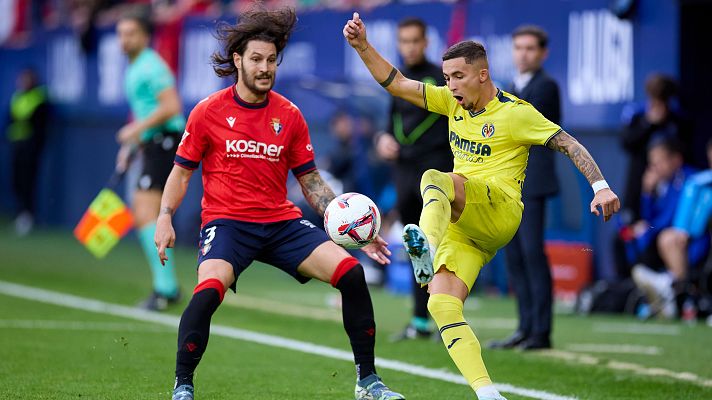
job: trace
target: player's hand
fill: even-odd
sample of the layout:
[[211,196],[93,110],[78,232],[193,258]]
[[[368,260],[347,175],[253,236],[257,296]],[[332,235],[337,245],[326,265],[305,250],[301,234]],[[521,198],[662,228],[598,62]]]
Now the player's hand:
[[174,247],[175,239],[175,232],[171,220],[171,216],[167,214],[163,214],[158,217],[156,228],[154,239],[158,254],[158,255],[163,266],[168,259],[165,249]]
[[139,143],[142,130],[140,126],[137,122],[132,122],[125,125],[118,131],[116,138],[118,143],[122,144],[126,144]]
[[366,36],[366,30],[365,25],[357,12],[354,12],[352,19],[348,20],[343,29],[343,34],[349,44],[358,51],[365,51],[368,47],[368,42]]
[[129,145],[122,145],[119,150],[117,154],[116,161],[116,168],[115,168],[118,173],[123,173],[127,170],[132,150],[132,147]]
[[374,240],[374,241],[360,249],[363,251],[372,259],[383,265],[390,264],[390,259],[388,258],[391,254],[387,247],[388,243],[383,240],[379,235]]
[[609,188],[605,188],[598,191],[595,195],[590,207],[591,212],[597,216],[600,216],[602,212],[605,223],[612,217],[612,215],[620,210],[620,202],[616,194]]
[[396,160],[398,157],[400,149],[400,145],[395,139],[394,137],[389,134],[384,133],[379,135],[376,143],[376,149],[377,153],[382,159],[390,161]]

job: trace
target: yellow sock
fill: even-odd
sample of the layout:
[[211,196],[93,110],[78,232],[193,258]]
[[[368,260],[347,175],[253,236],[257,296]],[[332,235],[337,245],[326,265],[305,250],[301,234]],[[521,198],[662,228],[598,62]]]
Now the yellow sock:
[[423,199],[423,207],[419,222],[419,226],[423,231],[427,237],[430,245],[432,249],[436,249],[444,236],[450,220],[451,214],[451,203],[455,199],[454,184],[451,177],[447,174],[433,169],[429,169],[422,176],[420,188]]
[[458,298],[445,294],[431,294],[428,303],[428,309],[440,330],[441,336],[449,354],[454,362],[474,391],[492,383],[482,359],[480,344],[472,330],[464,319],[463,312],[463,303]]

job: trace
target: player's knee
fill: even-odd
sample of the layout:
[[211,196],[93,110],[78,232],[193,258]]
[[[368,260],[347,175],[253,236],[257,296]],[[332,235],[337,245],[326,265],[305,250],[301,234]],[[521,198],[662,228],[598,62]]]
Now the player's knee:
[[221,282],[225,287],[229,287],[235,281],[235,275],[231,264],[226,261],[217,259],[204,260],[199,266],[198,271],[198,281],[201,282],[211,279],[215,279]]
[[219,279],[214,278],[210,278],[201,281],[194,289],[194,295],[199,293],[205,290],[214,290],[218,293],[221,303],[227,290],[226,289],[227,285]]
[[421,190],[429,185],[435,185],[442,184],[445,178],[449,178],[446,173],[433,169],[428,169],[422,174],[421,179]]
[[421,178],[420,188],[422,196],[425,196],[428,190],[436,190],[446,195],[446,196],[450,201],[454,200],[454,185],[451,177],[446,173],[433,169],[429,169],[424,172]]
[[428,310],[437,324],[440,326],[447,323],[448,320],[461,317],[463,312],[463,303],[458,299],[456,297],[444,294],[432,294],[429,299],[427,305]]
[[342,291],[362,287],[366,285],[364,272],[362,267],[356,258],[352,257],[347,257],[339,263],[331,278],[331,285],[336,288]]

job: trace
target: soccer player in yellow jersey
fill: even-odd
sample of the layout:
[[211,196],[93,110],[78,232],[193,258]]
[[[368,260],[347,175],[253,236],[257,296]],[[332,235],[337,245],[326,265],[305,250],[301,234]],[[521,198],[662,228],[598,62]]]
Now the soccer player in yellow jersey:
[[446,115],[449,120],[449,138],[455,161],[452,174],[429,169],[423,174],[420,188],[424,200],[419,225],[407,225],[404,229],[404,243],[412,261],[417,282],[428,285],[430,294],[428,308],[439,329],[448,352],[462,374],[480,399],[497,400],[503,399],[492,383],[482,360],[479,342],[463,317],[463,303],[470,291],[480,270],[513,236],[518,228],[522,213],[521,191],[530,145],[542,145],[566,154],[590,182],[595,194],[590,206],[591,212],[607,221],[621,207],[618,198],[608,186],[594,160],[581,144],[558,126],[545,118],[530,104],[496,88],[490,78],[486,53],[482,45],[473,41],[464,41],[451,46],[443,56],[443,71],[447,87],[439,87],[406,78],[377,52],[367,41],[365,24],[356,12],[342,30],[346,40],[357,52],[373,76],[389,93],[430,111]]

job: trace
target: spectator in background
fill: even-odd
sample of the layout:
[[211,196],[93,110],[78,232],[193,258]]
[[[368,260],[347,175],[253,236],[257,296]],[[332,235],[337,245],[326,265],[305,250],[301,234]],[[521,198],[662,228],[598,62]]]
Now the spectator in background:
[[679,142],[669,138],[657,138],[651,144],[648,151],[648,166],[643,176],[640,212],[641,219],[630,226],[626,235],[627,242],[625,246],[629,263],[634,265],[631,275],[637,286],[643,291],[650,302],[654,312],[659,313],[666,317],[673,317],[676,313],[672,289],[668,290],[661,296],[657,296],[657,292],[651,289],[657,286],[651,283],[657,275],[652,269],[660,269],[664,267],[656,244],[659,234],[666,228],[672,226],[674,216],[685,181],[694,171],[683,164],[683,156]]
[[[659,138],[675,139],[684,144],[689,144],[691,131],[687,123],[675,105],[675,97],[677,93],[677,83],[670,77],[660,74],[653,74],[646,81],[645,88],[647,96],[647,103],[644,109],[634,112],[625,111],[630,117],[624,117],[625,127],[622,137],[622,146],[629,156],[629,163],[627,171],[626,187],[623,199],[623,216],[627,223],[641,219],[640,210],[641,187],[647,166],[647,157],[646,150],[650,142]],[[683,149],[683,155],[689,160],[690,149]]]
[[[387,131],[376,136],[375,145],[380,159],[395,162],[394,179],[397,195],[397,207],[402,224],[418,224],[422,205],[422,198],[419,190],[421,177],[425,171],[432,168],[443,171],[453,171],[453,159],[448,139],[447,118],[415,106],[402,99],[393,97],[391,104]],[[398,49],[404,64],[400,71],[408,78],[440,86],[445,84],[441,68],[427,60],[425,53],[428,43],[426,23],[416,18],[405,18],[398,23]],[[426,288],[422,288],[413,280],[413,296],[414,302],[413,317],[403,332],[396,336],[394,340],[412,339],[431,336],[427,306],[429,296]]]
[[712,216],[712,138],[707,144],[708,169],[693,175],[686,182],[676,211],[672,227],[661,230],[657,240],[657,247],[665,267],[664,271],[651,280],[656,298],[664,298],[671,288],[676,299],[691,292],[688,279],[690,267],[694,267],[705,259],[709,252],[710,242],[710,224]]
[[[508,276],[517,298],[519,324],[517,330],[507,339],[490,343],[490,348],[508,348],[519,347],[524,350],[551,348],[550,336],[552,325],[552,283],[548,260],[544,252],[544,230],[546,201],[548,197],[556,194],[559,189],[556,173],[554,152],[543,146],[532,146],[529,151],[528,164],[522,194],[524,208],[521,224],[516,234],[505,248]],[[512,35],[513,41],[513,56],[518,72],[509,91],[518,97],[530,103],[550,121],[560,125],[561,118],[559,89],[556,82],[541,68],[548,55],[548,35],[541,27],[529,25],[517,28]]]
[[351,192],[356,190],[356,180],[354,168],[354,163],[356,147],[354,145],[355,138],[354,127],[355,123],[354,118],[344,111],[338,111],[332,117],[329,125],[331,135],[336,139],[336,143],[333,149],[328,156],[326,169],[337,179],[341,182],[343,188],[343,192]]
[[217,17],[219,14],[219,6],[212,0],[173,0],[171,1],[160,1],[154,2],[153,13],[153,20],[156,25],[156,31],[154,35],[154,46],[156,50],[166,63],[170,67],[174,74],[178,74],[181,38],[185,19],[189,16],[194,15],[211,15]]
[[133,197],[132,208],[139,238],[153,275],[153,292],[140,306],[149,310],[165,310],[169,304],[176,303],[180,296],[173,256],[164,266],[155,254],[156,248],[154,238],[163,188],[171,171],[175,154],[185,127],[185,119],[182,114],[182,105],[175,86],[175,80],[168,67],[156,52],[150,48],[151,24],[146,15],[137,13],[123,15],[117,26],[119,41],[129,60],[125,80],[126,94],[134,120],[121,128],[117,134],[117,139],[121,146],[117,159],[117,170],[125,171],[131,154],[137,151],[143,162],[137,189]]
[[9,123],[6,133],[11,146],[12,168],[12,187],[18,202],[19,211],[15,221],[15,231],[20,236],[24,236],[30,233],[33,227],[35,218],[35,196],[39,163],[46,138],[49,109],[46,91],[44,87],[39,84],[37,74],[30,68],[21,71],[16,81],[17,89],[10,100]]

